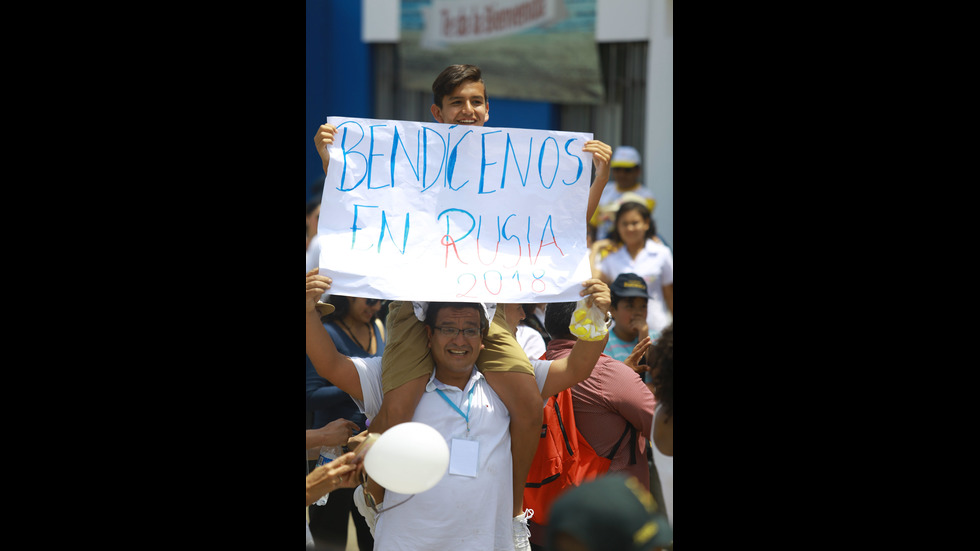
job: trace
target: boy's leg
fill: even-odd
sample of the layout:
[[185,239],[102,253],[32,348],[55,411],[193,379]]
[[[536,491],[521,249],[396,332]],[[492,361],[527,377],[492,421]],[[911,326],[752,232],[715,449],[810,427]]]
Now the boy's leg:
[[539,442],[543,415],[543,401],[535,379],[533,369],[527,356],[514,337],[505,321],[502,308],[498,307],[488,334],[484,341],[485,347],[477,361],[477,365],[491,386],[505,404],[510,414],[510,431],[512,443],[513,477],[513,516],[523,514],[523,490]]
[[[415,315],[412,302],[395,301],[390,304],[386,327],[387,340],[382,358],[382,381],[383,399],[379,413],[372,419],[368,429],[369,433],[382,433],[389,428],[401,423],[411,421],[432,371],[433,366],[424,325]],[[383,501],[384,489],[369,478],[367,488],[378,503]]]

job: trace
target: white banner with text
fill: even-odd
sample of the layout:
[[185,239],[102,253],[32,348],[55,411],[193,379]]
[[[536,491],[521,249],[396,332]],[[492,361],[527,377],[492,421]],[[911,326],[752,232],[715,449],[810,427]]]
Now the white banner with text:
[[334,279],[330,293],[356,297],[428,301],[501,302],[557,302],[578,300],[582,282],[591,277],[586,236],[586,209],[592,171],[592,154],[581,150],[592,134],[586,133],[483,127],[329,116],[327,121],[338,129],[329,148],[330,162],[323,190],[318,230],[321,250],[320,273]]

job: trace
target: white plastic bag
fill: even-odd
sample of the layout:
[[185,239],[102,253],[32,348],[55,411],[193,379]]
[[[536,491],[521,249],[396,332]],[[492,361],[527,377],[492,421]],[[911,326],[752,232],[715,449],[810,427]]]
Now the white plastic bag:
[[608,331],[605,319],[607,315],[594,305],[586,307],[586,298],[581,298],[576,305],[576,309],[573,313],[571,322],[569,328],[570,332],[579,339],[587,341],[597,341],[603,339],[606,335]]

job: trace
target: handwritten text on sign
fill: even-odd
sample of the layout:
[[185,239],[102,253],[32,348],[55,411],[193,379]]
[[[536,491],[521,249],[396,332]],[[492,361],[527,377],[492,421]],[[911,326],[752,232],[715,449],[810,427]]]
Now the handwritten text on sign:
[[582,281],[590,277],[586,241],[586,208],[592,169],[592,154],[581,150],[592,134],[338,117],[327,118],[336,128],[322,199],[318,231],[321,244],[320,273],[333,278],[331,293],[359,297],[433,301],[550,302],[578,300]]

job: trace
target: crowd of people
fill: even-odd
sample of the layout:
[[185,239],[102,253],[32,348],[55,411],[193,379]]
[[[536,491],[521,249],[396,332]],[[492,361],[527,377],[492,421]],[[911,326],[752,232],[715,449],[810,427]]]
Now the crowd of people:
[[[594,341],[578,339],[569,330],[577,302],[512,304],[492,303],[387,301],[377,297],[353,297],[331,293],[332,280],[319,269],[331,267],[316,235],[320,193],[307,206],[307,547],[347,550],[348,523],[353,520],[359,549],[593,550],[610,548],[609,541],[630,542],[624,549],[672,549],[672,251],[657,233],[652,215],[656,200],[640,180],[640,154],[630,146],[612,147],[593,139],[582,148],[593,155],[594,177],[589,193],[586,224],[592,273],[579,292],[588,305],[608,314],[608,337]],[[562,494],[545,523],[534,522],[534,511],[523,506],[524,486],[541,437],[543,403],[569,388],[579,432],[597,452],[610,458],[608,474]],[[470,461],[476,476],[446,474],[432,489],[410,496],[386,489],[372,479],[355,458],[356,448],[367,437],[408,421],[422,422],[438,430],[452,450],[470,450],[450,457],[452,462]],[[489,120],[489,97],[480,69],[470,64],[448,66],[433,82],[432,118],[439,123],[482,126]],[[597,495],[618,503],[614,520],[597,512],[586,522],[574,521]],[[313,138],[327,175],[335,127],[324,123]],[[343,454],[324,465],[315,464],[321,446],[342,446]],[[598,540],[582,531],[583,525],[610,535]],[[605,186],[612,173],[616,186]],[[411,497],[413,506],[399,508]]]

